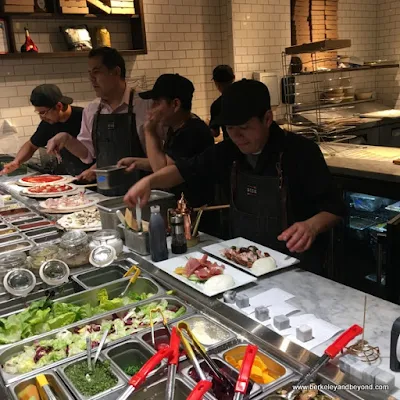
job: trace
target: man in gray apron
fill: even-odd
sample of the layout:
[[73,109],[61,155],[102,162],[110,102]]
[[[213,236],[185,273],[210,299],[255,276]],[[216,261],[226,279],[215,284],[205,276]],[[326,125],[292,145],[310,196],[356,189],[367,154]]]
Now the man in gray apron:
[[243,80],[233,84],[224,91],[222,98],[221,124],[225,124],[231,139],[218,144],[189,160],[176,160],[176,164],[167,167],[141,180],[125,195],[125,201],[130,205],[135,204],[138,197],[146,201],[152,187],[172,187],[185,180],[190,182],[202,179],[219,182],[227,176],[227,169],[231,174],[231,223],[232,237],[243,236],[257,243],[288,253],[300,253],[305,267],[317,272],[321,269],[325,250],[323,234],[339,222],[346,211],[344,204],[334,184],[320,149],[315,143],[292,133],[285,133],[273,120],[268,89],[263,83],[251,80]]
[[[96,167],[99,168],[116,165],[119,160],[126,157],[145,157],[143,142],[143,128],[147,113],[151,106],[151,102],[140,99],[133,89],[128,86],[125,80],[126,76],[125,60],[117,50],[106,47],[102,47],[92,50],[89,54],[89,71],[90,79],[96,94],[100,99],[95,100],[84,109],[80,134],[76,139],[69,135],[58,134],[48,143],[48,152],[56,152],[65,147],[72,153],[77,156],[85,163],[90,163],[96,160]],[[117,196],[125,194],[129,187],[145,174],[140,171],[136,171],[127,175],[122,184],[110,190],[102,190],[101,193],[110,196]]]

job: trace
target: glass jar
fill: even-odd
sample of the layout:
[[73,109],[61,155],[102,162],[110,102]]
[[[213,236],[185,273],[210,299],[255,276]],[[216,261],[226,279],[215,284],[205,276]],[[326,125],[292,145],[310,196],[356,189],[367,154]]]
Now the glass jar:
[[37,246],[33,248],[29,251],[29,255],[28,260],[31,268],[34,273],[38,275],[41,266],[44,262],[49,260],[58,258],[60,249],[57,245],[48,245],[46,246]]
[[123,242],[119,234],[116,230],[112,229],[105,229],[97,232],[93,234],[92,239],[90,246],[92,250],[97,247],[103,245],[108,245],[114,248],[118,257],[123,251]]
[[62,237],[59,245],[60,249],[58,258],[66,263],[70,267],[78,267],[83,265],[88,264],[89,260],[90,251],[89,240],[88,236],[85,232],[78,230],[65,233]]
[[28,263],[26,254],[23,252],[15,252],[17,253],[13,253],[0,257],[0,281],[2,284],[4,276],[11,270],[17,268],[24,268],[28,269],[29,266]]

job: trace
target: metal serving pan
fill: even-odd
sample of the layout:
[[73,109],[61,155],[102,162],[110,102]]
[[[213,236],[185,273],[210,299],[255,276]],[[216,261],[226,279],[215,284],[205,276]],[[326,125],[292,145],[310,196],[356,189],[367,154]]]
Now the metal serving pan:
[[[227,363],[218,357],[214,356],[210,356],[217,364],[221,369],[223,368],[227,373],[233,377],[235,381],[237,380],[239,373]],[[248,398],[253,399],[263,392],[262,391],[261,387],[257,384],[250,380],[249,385],[252,385],[250,393]],[[189,372],[195,368],[191,365],[182,370],[181,373],[183,375],[192,382],[197,383],[194,379],[190,377]],[[209,367],[205,363],[205,361],[200,361],[200,365],[203,370],[207,376],[207,371],[210,371]],[[212,391],[210,389],[209,394],[212,399],[216,399]]]
[[[46,371],[44,374],[53,392],[56,396],[58,400],[74,400],[73,396],[69,392],[64,384],[57,374],[51,371]],[[18,393],[20,392],[29,385],[36,385],[36,377],[32,377],[21,382],[17,382],[9,387],[9,391],[13,400],[19,400]]]
[[32,239],[32,240],[35,244],[36,245],[40,245],[54,243],[52,244],[60,242],[61,240],[62,233],[61,232],[57,232],[51,235],[48,235],[35,238]]
[[17,251],[19,252],[24,251],[24,252],[30,250],[34,245],[32,242],[27,239],[21,241],[6,245],[0,246],[0,257]]
[[11,221],[11,225],[18,227],[19,226],[26,224],[28,224],[36,222],[42,221],[46,220],[42,217],[40,216],[36,216],[31,218],[26,219],[22,219],[12,222]]
[[[108,399],[110,395],[111,395],[126,385],[125,381],[119,372],[112,363],[110,367],[112,374],[117,378],[117,382],[115,386],[105,391],[99,393],[93,396],[86,396],[82,394],[68,377],[65,371],[72,365],[79,362],[86,362],[86,357],[82,357],[78,359],[61,366],[57,368],[57,372],[70,389],[76,399],[81,400],[89,400]],[[105,360],[101,354],[98,361],[104,362]]]
[[14,216],[4,217],[3,220],[8,223],[15,223],[15,222],[27,219],[36,218],[34,217],[39,217],[39,215],[33,212],[29,212],[31,213],[22,214],[18,214]]
[[54,233],[60,232],[60,230],[55,227],[51,226],[53,227],[48,227],[37,229],[31,230],[24,233],[28,238],[40,237],[43,236],[50,235]]
[[[256,356],[260,357],[263,362],[267,367],[269,374],[275,379],[272,383],[266,384],[258,383],[264,391],[281,386],[283,382],[287,381],[291,377],[293,376],[293,371],[284,365],[276,359],[270,355],[263,351],[259,349]],[[222,351],[219,355],[223,360],[231,366],[237,371],[239,370],[227,360],[227,357],[231,357],[237,360],[243,359],[245,354],[246,350],[247,343],[240,343],[229,349]]]
[[[203,314],[196,314],[186,318],[183,320],[188,323],[189,326],[193,333],[199,341],[205,348],[208,351],[212,350],[225,344],[230,343],[235,339],[236,339],[236,335],[231,331],[221,325],[216,321],[208,317]],[[207,342],[209,343],[204,342],[201,335],[196,335],[196,331],[192,329],[197,325],[199,330],[203,330],[211,337],[216,336],[215,343]]]
[[[193,313],[193,308],[186,304],[177,298],[172,296],[160,296],[130,305],[99,315],[96,317],[84,320],[55,330],[50,333],[46,333],[24,340],[5,348],[0,351],[0,363],[1,367],[0,372],[3,380],[7,386],[13,383],[38,374],[47,370],[52,369],[65,363],[81,357],[83,352],[36,369],[26,373],[18,374],[13,374],[7,373],[4,369],[5,363],[11,358],[17,355],[23,351],[25,346],[31,346],[42,340],[54,339],[58,332],[67,331],[73,332],[89,324],[99,324],[105,320],[111,320],[116,316],[122,318],[131,310],[139,306],[144,306],[150,303],[160,301],[164,299],[168,301],[168,303],[177,307],[186,307],[186,312],[185,316]],[[105,344],[105,348],[115,344],[123,342],[129,338],[136,337],[138,333],[128,336]],[[173,319],[168,322],[172,323],[176,321]],[[145,329],[149,326],[144,326],[143,329]],[[138,332],[142,331],[139,328]]]
[[15,234],[4,236],[0,236],[0,246],[5,245],[11,244],[12,243],[22,241],[27,239],[20,233],[13,233]]
[[124,279],[124,275],[127,271],[127,268],[122,264],[112,264],[109,266],[103,268],[99,268],[81,273],[72,276],[73,281],[74,280],[87,289],[99,286],[109,282]]
[[[54,223],[50,221],[43,219],[43,220],[31,223],[29,223],[21,225],[18,226],[18,229],[23,232],[34,229],[41,228],[46,226],[53,225],[54,227]],[[36,224],[40,224],[41,225],[36,225]],[[33,225],[35,226],[32,226]]]
[[[132,376],[126,373],[124,369],[133,363],[138,363],[141,367],[153,354],[154,356],[155,352],[150,346],[138,339],[132,339],[111,347],[107,349],[103,352],[104,357],[110,359],[114,363],[116,368],[125,378],[128,382]],[[158,369],[153,370],[149,376],[150,377],[156,375],[159,371],[159,367]]]
[[[0,237],[6,237],[14,234],[18,232],[18,230],[14,227],[8,227],[4,228],[0,228]],[[1,226],[3,226],[2,224]]]
[[19,208],[15,208],[7,210],[1,211],[0,212],[0,216],[4,218],[5,217],[13,216],[19,214],[24,214],[32,212],[33,211],[21,204],[21,207]]

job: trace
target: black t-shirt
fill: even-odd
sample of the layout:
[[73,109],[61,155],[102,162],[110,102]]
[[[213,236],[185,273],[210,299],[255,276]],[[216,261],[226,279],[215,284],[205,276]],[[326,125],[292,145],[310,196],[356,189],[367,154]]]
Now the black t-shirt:
[[[68,120],[64,122],[60,122],[53,124],[43,121],[39,125],[36,131],[30,139],[31,143],[35,146],[40,147],[45,147],[50,139],[60,132],[66,132],[75,138],[79,135],[81,127],[83,108],[72,106],[72,111]],[[91,165],[83,164],[81,160],[73,155],[64,148],[61,153],[63,161],[62,163],[65,169],[65,172],[75,176],[79,174]]]
[[[192,117],[184,125],[174,132],[170,130],[167,135],[164,145],[164,152],[175,161],[189,159],[201,153],[215,144],[210,130],[204,121],[197,117]],[[185,183],[172,189],[172,191],[178,199],[183,191],[191,207],[198,207],[207,204],[211,204],[214,199],[214,183],[203,179]]]
[[282,164],[283,174],[288,183],[289,199],[291,210],[292,222],[303,221],[322,211],[326,211],[339,216],[345,216],[346,209],[339,192],[336,187],[319,147],[311,141],[293,133],[286,133],[275,123],[271,126],[269,141],[259,156],[255,168],[250,165],[245,157],[231,140],[224,141],[208,149],[201,154],[191,159],[176,160],[176,165],[186,182],[206,181],[217,183],[222,183],[230,178],[230,171],[234,161],[238,161],[243,168],[247,168],[255,174],[270,176],[277,176],[276,164],[279,160],[279,155],[283,152]]
[[221,114],[222,108],[222,96],[219,96],[212,104],[210,110],[210,128],[212,129],[219,130],[221,128],[223,132],[223,136],[225,140],[230,138],[229,137],[226,127],[225,126],[221,126],[214,120]]

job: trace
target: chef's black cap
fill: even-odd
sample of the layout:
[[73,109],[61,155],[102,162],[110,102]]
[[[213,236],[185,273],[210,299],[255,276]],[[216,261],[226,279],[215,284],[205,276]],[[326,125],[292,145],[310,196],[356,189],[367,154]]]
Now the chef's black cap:
[[178,74],[162,74],[156,81],[154,85],[152,90],[140,93],[139,92],[139,96],[143,99],[152,99],[154,100],[162,98],[172,99],[179,99],[183,102],[191,102],[195,89],[192,82],[188,79]]
[[30,101],[34,107],[47,107],[51,108],[55,106],[59,102],[66,105],[72,104],[73,100],[72,98],[63,95],[59,87],[53,84],[43,84],[36,87],[32,92],[30,97]]
[[232,68],[228,65],[218,65],[213,71],[213,78],[212,78],[215,82],[224,83],[232,82],[235,78],[235,76]]
[[222,95],[222,108],[220,116],[218,118],[218,124],[221,125],[236,126],[244,124],[252,118],[255,117],[262,117],[265,113],[271,109],[270,93],[266,85],[258,81],[243,79],[234,83],[225,89]]

